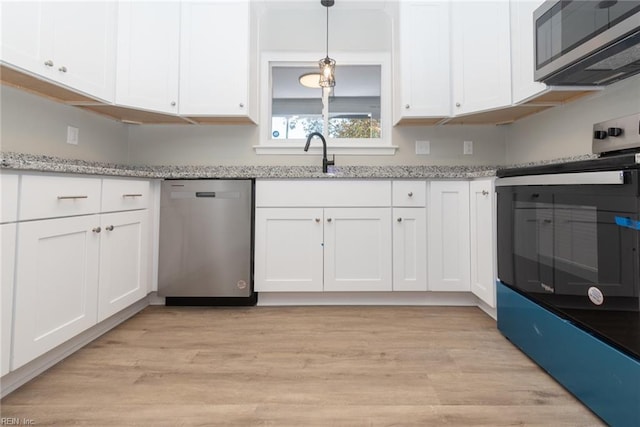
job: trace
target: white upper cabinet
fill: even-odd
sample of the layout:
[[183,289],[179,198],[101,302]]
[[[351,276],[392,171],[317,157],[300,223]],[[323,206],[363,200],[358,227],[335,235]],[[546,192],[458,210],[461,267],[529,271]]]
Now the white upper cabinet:
[[3,2],[2,7],[2,59],[7,63],[75,90],[106,101],[112,101],[114,97],[114,83],[116,24],[116,2]]
[[255,61],[250,61],[250,18],[250,5],[248,0],[236,1],[192,2],[182,2],[181,18],[180,63],[180,96],[179,113],[185,116],[205,116],[248,117],[253,120],[256,100],[250,99],[250,67],[255,67]]
[[511,83],[509,3],[504,1],[452,1],[452,72],[453,116],[503,107],[511,104]]
[[404,119],[445,117],[450,115],[450,64],[449,31],[450,2],[408,1],[400,3],[398,41],[396,45],[400,79],[396,79],[395,124]]
[[534,10],[542,4],[545,0],[510,0],[510,6],[511,28],[511,52],[512,74],[512,95],[514,103],[518,103],[539,93],[545,90],[548,87],[543,83],[534,81],[534,57],[533,14]]
[[43,19],[43,4],[39,2],[1,2],[1,38],[2,48],[1,52],[3,61],[10,64],[38,74],[49,73],[50,71],[41,59],[49,52],[42,52],[48,48],[46,44],[47,38],[42,34],[50,31],[50,19]]
[[115,102],[119,105],[167,113],[178,113],[178,107],[180,18],[180,2],[141,2],[121,1],[118,8],[117,64],[116,73],[116,91]]

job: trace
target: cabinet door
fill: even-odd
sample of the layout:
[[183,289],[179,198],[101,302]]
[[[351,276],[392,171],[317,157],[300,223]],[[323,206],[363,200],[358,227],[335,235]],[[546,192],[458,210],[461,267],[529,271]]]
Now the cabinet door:
[[255,218],[255,273],[254,287],[256,291],[323,291],[323,210],[319,208],[257,208]]
[[452,25],[453,111],[454,115],[498,108],[511,104],[511,80],[509,14],[509,3],[505,1],[457,1],[452,3]]
[[182,3],[181,15],[180,82],[180,101],[179,110],[181,115],[234,116],[247,116],[248,112],[249,56],[250,44],[249,45],[250,20],[248,0],[232,1],[186,2]]
[[433,117],[445,117],[450,115],[450,86],[449,13],[450,5],[446,2],[422,1],[400,2],[399,49],[401,95],[397,112],[396,122],[402,118]]
[[325,239],[325,272],[324,291],[392,291],[392,261],[391,208],[326,208],[325,213],[325,225],[324,229]]
[[490,306],[495,308],[495,285],[496,281],[495,268],[495,243],[494,192],[492,179],[470,181],[470,213],[471,291],[479,298]]
[[427,291],[427,237],[426,208],[393,208],[393,291]]
[[0,224],[0,251],[1,269],[0,273],[1,287],[0,291],[1,331],[0,377],[9,372],[10,368],[11,342],[12,333],[13,315],[14,273],[16,241],[16,224]]
[[180,12],[180,2],[129,2],[119,3],[118,14],[117,64],[116,79],[116,104],[169,113],[178,113],[179,62]]
[[428,230],[429,290],[436,291],[470,291],[470,258],[469,235],[469,183],[465,181],[431,181],[430,186],[429,223]]
[[510,0],[511,30],[511,51],[512,73],[512,94],[514,103],[518,103],[539,93],[545,90],[547,86],[543,83],[534,81],[534,59],[533,14],[534,10],[542,4],[545,0]]
[[50,59],[44,56],[50,54],[51,47],[46,36],[52,30],[52,21],[43,15],[43,3],[35,1],[23,2],[11,1],[1,3],[1,42],[2,46],[1,53],[2,60],[12,65],[34,73],[44,75],[50,72],[51,67],[47,67],[44,62]]
[[47,36],[51,38],[52,50],[47,58],[53,61],[49,78],[72,88],[108,101],[113,101],[115,84],[115,76],[114,72],[116,52],[115,48],[116,34],[116,2],[56,2],[50,3],[44,2],[44,17],[52,17],[53,23],[52,33]]
[[148,291],[148,210],[133,211],[101,215],[100,268],[98,300],[98,322],[103,320],[134,303],[147,295]]
[[84,216],[19,223],[16,271],[14,323],[14,340],[12,369],[16,369],[97,323],[98,264],[100,235],[97,231],[99,217],[95,215]]
[[108,101],[114,101],[115,77],[116,7],[116,2],[79,2],[44,2],[44,15],[53,17],[53,26],[52,33],[48,35],[51,39],[53,48],[50,56],[54,63],[51,78],[69,87]]

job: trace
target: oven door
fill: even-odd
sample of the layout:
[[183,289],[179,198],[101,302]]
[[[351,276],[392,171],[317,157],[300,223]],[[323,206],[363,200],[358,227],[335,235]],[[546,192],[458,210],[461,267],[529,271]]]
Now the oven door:
[[[557,307],[639,311],[640,303],[639,291],[640,285],[639,259],[640,221],[638,213],[638,171],[623,172],[594,172],[591,176],[606,176],[612,183],[599,184],[597,180],[589,184],[572,183],[566,176],[579,174],[562,174],[551,176],[558,184],[524,185],[529,177],[507,178],[498,181],[498,272],[500,280],[541,301]],[[522,183],[518,185],[503,185],[510,180]],[[541,183],[540,176],[530,182]],[[621,174],[615,184],[616,173]]]

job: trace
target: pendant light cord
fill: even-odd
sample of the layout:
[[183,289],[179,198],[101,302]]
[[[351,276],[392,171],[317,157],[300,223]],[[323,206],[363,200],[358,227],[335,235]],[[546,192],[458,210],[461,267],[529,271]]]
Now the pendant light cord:
[[329,8],[330,7],[326,6],[326,56],[328,59],[328,51],[329,33]]

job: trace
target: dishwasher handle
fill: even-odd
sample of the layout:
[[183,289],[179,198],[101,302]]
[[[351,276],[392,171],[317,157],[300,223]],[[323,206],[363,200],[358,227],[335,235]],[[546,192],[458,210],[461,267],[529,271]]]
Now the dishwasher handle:
[[200,197],[216,197],[216,192],[196,192],[195,194],[197,198]]

